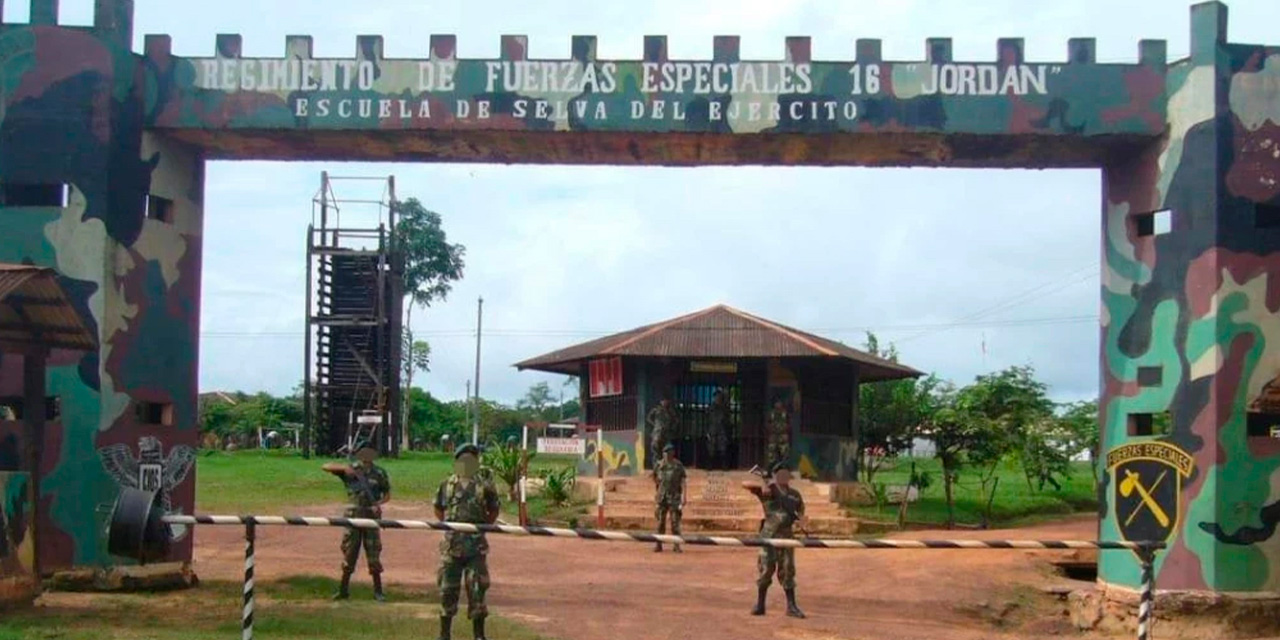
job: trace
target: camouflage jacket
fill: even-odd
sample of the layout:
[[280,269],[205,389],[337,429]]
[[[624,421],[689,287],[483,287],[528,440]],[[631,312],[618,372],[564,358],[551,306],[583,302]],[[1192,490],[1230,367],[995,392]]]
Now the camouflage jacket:
[[369,511],[391,492],[391,487],[388,474],[381,467],[371,464],[358,463],[352,467],[357,473],[353,476],[343,474],[342,478],[352,509],[358,511]]
[[718,402],[711,405],[710,411],[709,432],[716,433],[727,433],[730,419],[728,403],[723,402]]
[[674,412],[669,408],[663,408],[660,404],[651,409],[647,416],[647,422],[652,425],[654,434],[662,434],[671,435],[675,420]]
[[660,503],[664,502],[676,505],[680,504],[683,494],[686,471],[682,463],[676,459],[669,461],[662,459],[656,465],[654,471],[656,490],[655,501]]
[[757,494],[764,510],[764,516],[760,529],[760,536],[767,538],[773,537],[786,538],[793,537],[792,527],[796,520],[804,515],[804,504],[803,497],[796,489],[788,487],[785,491],[775,484],[772,487],[772,493],[768,496]]
[[779,411],[775,410],[770,413],[768,420],[768,434],[770,439],[779,440],[785,440],[789,439],[790,433],[789,417],[786,411]]
[[[488,513],[499,509],[499,500],[498,493],[493,483],[479,475],[465,485],[457,475],[453,475],[440,486],[434,502],[435,507],[444,511],[444,521],[480,524],[488,524]],[[488,547],[487,541],[483,533],[469,533],[446,531],[440,546],[441,556],[468,557],[487,553]]]

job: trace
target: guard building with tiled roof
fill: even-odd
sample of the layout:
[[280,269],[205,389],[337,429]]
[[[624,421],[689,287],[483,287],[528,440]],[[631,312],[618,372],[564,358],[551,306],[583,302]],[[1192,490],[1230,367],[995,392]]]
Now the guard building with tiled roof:
[[857,387],[863,383],[923,376],[921,371],[865,353],[835,341],[776,323],[725,305],[717,305],[700,311],[575,345],[516,363],[516,368],[572,375],[582,380],[583,427],[599,426],[607,433],[606,457],[613,472],[630,474],[651,466],[654,453],[645,451],[648,438],[645,416],[664,398],[671,400],[678,418],[674,443],[684,464],[705,469],[710,461],[707,434],[715,391],[722,390],[729,400],[729,444],[727,460],[716,466],[744,469],[765,462],[767,417],[774,402],[781,401],[790,414],[792,463],[808,478],[835,481],[856,479]]

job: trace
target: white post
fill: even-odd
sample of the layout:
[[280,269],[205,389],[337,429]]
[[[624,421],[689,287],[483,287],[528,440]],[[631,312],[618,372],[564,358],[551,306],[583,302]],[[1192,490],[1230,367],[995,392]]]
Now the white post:
[[[519,496],[522,511],[527,501],[526,497],[527,491],[527,470],[526,465],[522,464],[519,486],[520,495]],[[527,460],[528,440],[528,426],[526,423],[522,428],[522,449],[524,452],[524,459]]]
[[603,435],[603,425],[597,427],[597,462],[598,472],[597,505],[598,509],[597,524],[598,528],[602,529],[605,527],[604,504],[605,485],[604,476]]
[[478,298],[477,319],[476,352],[475,369],[475,393],[474,397],[475,401],[475,408],[472,417],[473,421],[472,428],[472,444],[478,444],[478,432],[480,421],[479,412],[480,368],[481,346],[481,335],[483,298]]

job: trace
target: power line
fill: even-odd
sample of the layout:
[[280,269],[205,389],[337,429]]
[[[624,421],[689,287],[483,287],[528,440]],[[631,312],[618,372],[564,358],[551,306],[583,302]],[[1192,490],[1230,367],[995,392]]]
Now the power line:
[[[897,341],[896,344],[903,344],[931,334],[943,331],[966,322],[1003,312],[1041,298],[1071,286],[1091,279],[1099,266],[1101,262],[1095,262],[1089,265],[1075,269],[1059,279],[1038,285],[1018,293],[1002,301],[962,317],[950,326],[927,330]],[[1071,279],[1064,283],[1060,284],[1063,279]]]

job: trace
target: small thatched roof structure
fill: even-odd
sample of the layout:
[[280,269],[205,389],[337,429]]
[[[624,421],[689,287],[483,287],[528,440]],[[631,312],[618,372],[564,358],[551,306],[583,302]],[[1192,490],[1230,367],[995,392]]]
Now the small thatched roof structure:
[[55,348],[89,351],[97,350],[96,337],[67,298],[53,269],[20,264],[0,263],[0,349]]

